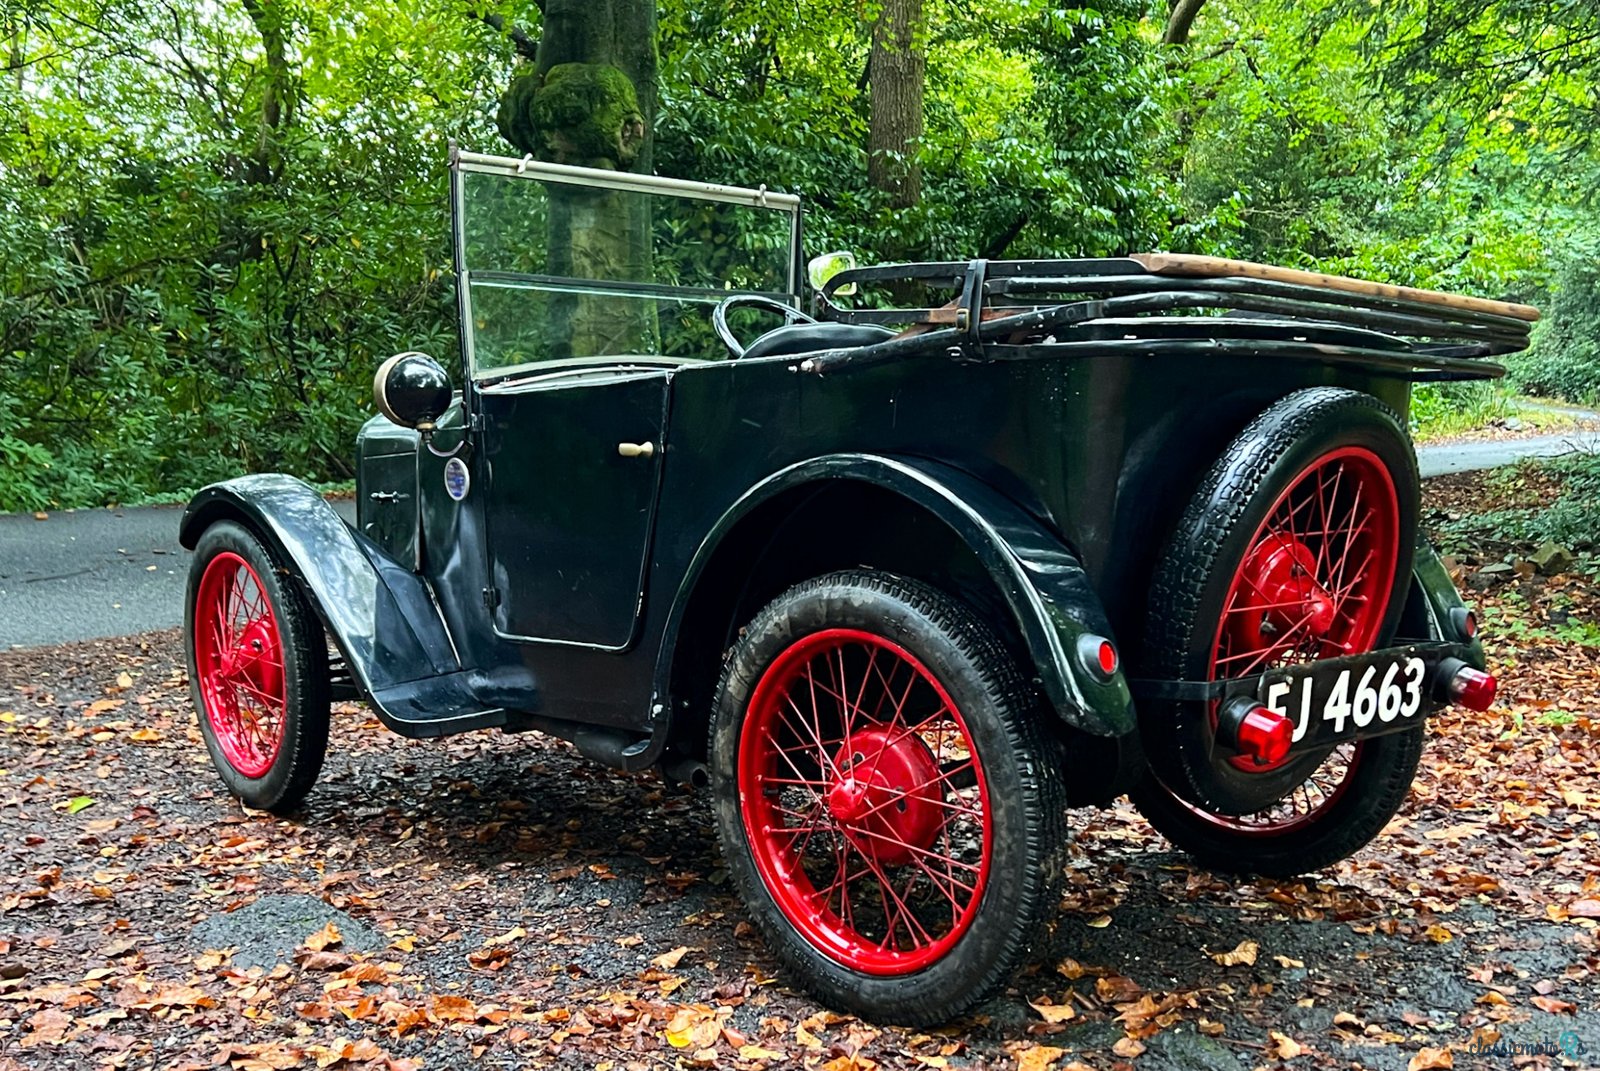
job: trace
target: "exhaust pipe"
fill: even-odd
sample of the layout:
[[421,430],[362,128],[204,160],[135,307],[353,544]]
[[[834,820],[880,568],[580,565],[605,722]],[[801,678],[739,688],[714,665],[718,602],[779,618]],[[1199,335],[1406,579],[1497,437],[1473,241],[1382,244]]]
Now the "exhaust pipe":
[[697,790],[709,789],[711,782],[709,768],[704,762],[697,759],[679,757],[663,761],[660,765],[663,778],[671,785],[687,785]]

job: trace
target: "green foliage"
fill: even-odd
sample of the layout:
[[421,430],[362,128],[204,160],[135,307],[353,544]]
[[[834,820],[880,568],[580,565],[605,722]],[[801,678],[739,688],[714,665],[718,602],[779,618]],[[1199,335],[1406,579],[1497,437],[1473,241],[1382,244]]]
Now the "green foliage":
[[1515,407],[1510,396],[1500,384],[1490,381],[1471,381],[1461,383],[1421,384],[1413,388],[1409,413],[1412,433],[1420,441],[1457,434],[1486,426],[1493,421],[1513,415]]
[[1568,251],[1559,264],[1552,294],[1545,305],[1546,318],[1536,326],[1533,344],[1528,352],[1510,357],[1507,364],[1513,382],[1526,393],[1555,396],[1576,402],[1600,402],[1600,258],[1600,241],[1590,241]]
[[[1511,508],[1470,515],[1446,522],[1440,529],[1441,544],[1449,550],[1490,545],[1536,545],[1550,540],[1579,552],[1593,549],[1600,534],[1600,454],[1577,454],[1549,461],[1524,463],[1558,477],[1563,485],[1560,497],[1548,506]],[[1521,478],[1525,470],[1520,467],[1501,473],[1498,478],[1513,481]]]
[[[920,204],[897,210],[867,181],[868,47],[875,7],[813,0],[658,0],[661,85],[652,149],[657,173],[791,190],[807,197],[807,251],[946,258],[1104,255],[1156,248],[1227,254],[1539,302],[1553,294],[1535,352],[1514,367],[1525,387],[1582,398],[1596,395],[1596,153],[1594,5],[1498,0],[1486,7],[1459,0],[1209,0],[1184,50],[1158,44],[1161,7],[1141,0],[926,2],[927,91]],[[0,510],[131,501],[252,469],[279,469],[321,480],[345,479],[373,365],[390,351],[419,347],[450,361],[457,350],[443,166],[446,140],[496,152],[496,107],[522,65],[507,27],[538,39],[540,11],[534,0],[416,0],[183,5],[115,0],[31,0],[0,9],[0,246]],[[1490,404],[1466,391],[1419,391],[1420,422],[1447,421]],[[706,264],[736,255],[712,222]],[[691,269],[667,255],[654,268],[667,275]],[[539,99],[527,75],[509,98]]]

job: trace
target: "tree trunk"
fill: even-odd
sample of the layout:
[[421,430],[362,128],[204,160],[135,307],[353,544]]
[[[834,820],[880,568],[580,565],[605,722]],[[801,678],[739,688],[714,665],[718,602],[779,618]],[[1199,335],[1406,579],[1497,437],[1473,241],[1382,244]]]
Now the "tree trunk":
[[[501,103],[500,130],[520,151],[554,162],[650,173],[653,152],[653,122],[657,101],[656,14],[654,0],[546,0],[536,62],[517,77]],[[578,278],[647,282],[652,280],[649,198],[641,194],[549,186],[548,260],[550,273]],[[608,296],[561,294],[548,303],[549,337],[558,355],[584,356],[651,352],[659,332],[652,303]]]
[[1194,21],[1206,0],[1172,0],[1168,19],[1162,39],[1167,44],[1178,45],[1187,44]]
[[924,130],[925,52],[923,0],[884,0],[873,27],[868,66],[870,89],[869,105],[868,170],[870,185],[886,193],[893,208],[913,208],[921,199],[921,172],[915,156]]

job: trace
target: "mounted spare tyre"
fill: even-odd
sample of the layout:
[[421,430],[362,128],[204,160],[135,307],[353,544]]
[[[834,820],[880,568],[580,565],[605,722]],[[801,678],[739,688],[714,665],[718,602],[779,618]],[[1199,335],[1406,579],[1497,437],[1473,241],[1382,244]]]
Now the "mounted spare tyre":
[[[1143,650],[1145,676],[1161,680],[1214,681],[1258,675],[1272,668],[1372,651],[1390,644],[1402,612],[1417,529],[1419,485],[1414,451],[1397,415],[1373,396],[1348,389],[1312,388],[1291,394],[1264,412],[1236,438],[1212,467],[1179,523],[1154,576]],[[1325,866],[1354,852],[1376,835],[1402,804],[1418,762],[1425,730],[1422,723],[1390,735],[1298,752],[1264,764],[1217,744],[1217,701],[1142,700],[1139,723],[1152,774],[1133,795],[1136,805],[1167,838],[1215,870],[1286,876]]]

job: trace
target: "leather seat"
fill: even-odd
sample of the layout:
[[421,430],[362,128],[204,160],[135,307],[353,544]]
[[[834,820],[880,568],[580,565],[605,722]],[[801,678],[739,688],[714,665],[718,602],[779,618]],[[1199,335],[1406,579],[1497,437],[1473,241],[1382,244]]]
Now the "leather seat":
[[895,331],[877,325],[849,324],[829,321],[814,323],[796,323],[774,329],[760,336],[750,344],[743,357],[747,359],[808,353],[822,350],[848,348],[870,345],[894,337]]

